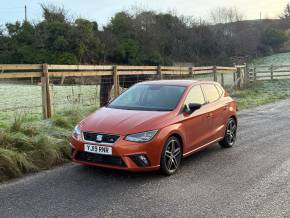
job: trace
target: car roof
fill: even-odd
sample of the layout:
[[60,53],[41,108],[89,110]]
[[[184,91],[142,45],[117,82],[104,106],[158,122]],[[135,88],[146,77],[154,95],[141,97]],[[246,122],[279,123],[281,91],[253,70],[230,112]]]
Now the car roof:
[[147,81],[139,83],[140,84],[146,84],[151,85],[149,84],[156,85],[168,85],[179,86],[183,86],[187,87],[192,85],[195,84],[210,83],[215,84],[215,82],[211,81],[206,81],[190,80],[154,80],[150,81]]

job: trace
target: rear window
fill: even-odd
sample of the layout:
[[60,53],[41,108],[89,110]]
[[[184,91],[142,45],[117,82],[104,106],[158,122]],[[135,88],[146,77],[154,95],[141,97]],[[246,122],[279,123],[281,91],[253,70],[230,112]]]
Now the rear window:
[[218,91],[221,97],[223,95],[224,91],[222,87],[218,85],[215,85],[218,90]]

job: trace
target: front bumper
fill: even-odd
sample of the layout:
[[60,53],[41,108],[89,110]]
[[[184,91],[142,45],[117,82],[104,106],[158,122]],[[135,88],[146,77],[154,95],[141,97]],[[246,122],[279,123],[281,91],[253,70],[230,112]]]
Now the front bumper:
[[[122,139],[125,138],[121,136],[113,145],[101,145],[104,146],[108,146],[112,147],[112,155],[102,155],[89,153],[84,151],[84,146],[87,142],[81,140],[77,140],[72,137],[70,142],[72,149],[72,160],[77,163],[81,164],[114,169],[130,171],[135,172],[140,172],[151,171],[159,169],[160,165],[160,160],[161,154],[163,147],[163,142],[160,137],[156,137],[149,142],[143,143],[139,143],[129,142]],[[143,159],[144,157],[148,160],[148,164],[142,164],[142,161],[137,159]],[[96,143],[91,142],[88,144],[94,144],[99,145]],[[139,157],[144,156],[141,158]]]

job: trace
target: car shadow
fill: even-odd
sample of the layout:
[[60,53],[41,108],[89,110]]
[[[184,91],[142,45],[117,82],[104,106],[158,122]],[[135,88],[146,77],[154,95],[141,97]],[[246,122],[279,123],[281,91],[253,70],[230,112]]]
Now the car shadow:
[[213,144],[206,148],[183,159],[180,168],[176,174],[169,177],[162,175],[159,171],[145,172],[140,173],[123,171],[111,169],[100,168],[92,166],[88,166],[76,165],[75,169],[80,176],[85,177],[98,179],[105,180],[113,179],[115,181],[134,181],[134,182],[151,180],[160,180],[169,178],[173,177],[178,177],[187,169],[196,165],[194,164],[200,164],[205,161],[206,163],[212,158],[210,157],[214,155],[218,152],[222,152],[226,149],[221,149],[217,144]]
[[187,157],[186,157],[182,160],[182,164],[181,168],[182,170],[182,167],[187,166],[193,165],[194,163],[199,162],[210,160],[212,155],[215,155],[220,152],[222,152],[226,149],[221,149],[219,145],[217,144],[212,144],[205,148]]
[[136,172],[130,172],[119,170],[112,169],[102,168],[91,166],[80,166],[79,165],[78,170],[80,173],[89,174],[94,174],[98,176],[107,177],[109,178],[113,176],[122,179],[132,179],[141,178],[142,180],[143,176],[145,178],[149,176],[155,178],[153,177],[158,177],[161,175],[157,173],[159,172],[144,172],[140,173]]

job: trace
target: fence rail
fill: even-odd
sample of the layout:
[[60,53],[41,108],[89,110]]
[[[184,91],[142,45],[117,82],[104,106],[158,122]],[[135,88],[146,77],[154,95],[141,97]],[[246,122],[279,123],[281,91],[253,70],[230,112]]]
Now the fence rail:
[[[203,67],[176,67],[160,66],[162,67],[154,66],[119,66],[97,65],[46,65],[45,68],[47,68],[50,76],[64,76],[68,77],[73,76],[102,76],[107,75],[109,76],[114,74],[114,67],[117,67],[117,75],[130,75],[159,74],[195,74],[200,75],[200,74],[223,73],[227,73],[235,71],[242,66],[234,67],[211,66]],[[0,65],[0,79],[15,78],[20,78],[41,77],[43,72],[44,65],[40,64],[30,64],[28,65]]]
[[[221,84],[224,85],[224,74],[233,74],[233,80],[235,81],[244,77],[241,72],[245,72],[245,67],[244,65],[232,67],[216,66],[194,67],[151,66],[127,66],[105,65],[59,65],[37,64],[24,64],[16,65],[2,64],[0,67],[0,79],[12,79],[31,78],[32,81],[35,78],[40,78],[40,82],[42,95],[42,110],[44,119],[53,116],[53,102],[50,85],[51,83],[50,78],[61,78],[62,83],[66,78],[77,77],[83,78],[88,77],[96,77],[102,80],[103,78],[112,80],[113,90],[114,96],[118,96],[120,91],[120,77],[125,77],[129,78],[136,76],[148,76],[146,77],[154,76],[154,78],[160,79],[167,78],[167,76],[189,75],[191,79],[199,75],[209,75],[213,76],[213,80],[217,82],[219,74]],[[243,83],[239,83],[241,86]]]
[[248,72],[250,82],[254,82],[260,80],[265,80],[284,79],[290,79],[290,65],[251,65],[253,66],[249,67]]

